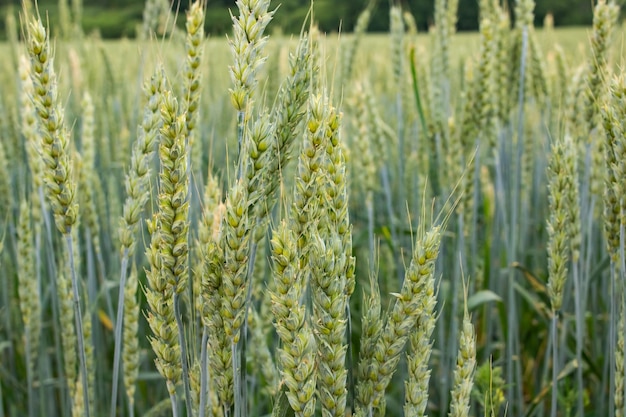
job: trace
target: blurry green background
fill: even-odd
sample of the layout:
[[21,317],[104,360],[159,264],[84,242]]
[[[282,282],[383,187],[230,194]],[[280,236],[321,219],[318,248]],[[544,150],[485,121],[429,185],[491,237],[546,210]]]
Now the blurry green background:
[[[83,0],[83,29],[87,34],[97,30],[103,38],[135,37],[137,29],[141,22],[144,4],[144,0]],[[342,30],[351,31],[359,14],[369,0],[314,0],[314,11],[321,30],[327,32]],[[546,13],[553,13],[555,26],[582,25],[590,25],[592,16],[592,0],[543,0],[538,2],[535,12],[535,26],[541,26]],[[310,5],[310,0],[282,0],[273,2],[274,6],[280,6],[271,25],[274,29],[279,28],[286,33],[298,32]],[[231,29],[229,10],[235,8],[235,0],[208,0],[206,19],[206,32],[213,34],[223,34]],[[418,24],[420,30],[426,30],[432,20],[434,0],[405,0],[400,2],[405,10],[411,10]],[[459,0],[459,13],[458,30],[477,30],[478,0]],[[369,31],[384,31],[388,29],[388,1],[379,1],[371,22]],[[13,13],[16,17],[20,8],[20,0],[0,0],[0,37],[5,38],[5,20],[7,13]],[[39,10],[48,12],[49,21],[53,29],[58,23],[58,0],[39,0]],[[172,0],[172,11],[179,10],[178,24],[182,25],[184,21],[184,11],[188,6],[190,0]],[[513,10],[513,0],[506,0],[511,3],[508,9]]]

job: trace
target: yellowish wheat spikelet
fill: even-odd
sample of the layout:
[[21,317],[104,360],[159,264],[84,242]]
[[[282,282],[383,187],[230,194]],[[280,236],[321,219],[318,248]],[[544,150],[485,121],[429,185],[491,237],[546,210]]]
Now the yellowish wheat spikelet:
[[[309,98],[309,89],[312,73],[318,70],[314,65],[311,55],[311,48],[309,39],[304,36],[299,40],[296,50],[289,58],[289,73],[287,78],[280,87],[276,104],[273,109],[270,118],[273,128],[273,137],[270,143],[272,148],[265,153],[263,160],[256,159],[255,163],[259,163],[266,167],[262,184],[264,188],[264,195],[265,201],[255,205],[253,209],[256,216],[260,219],[265,219],[277,200],[276,192],[282,180],[282,172],[290,161],[292,154],[291,148],[297,136],[296,129],[304,117],[305,113],[303,109]],[[260,141],[255,146],[259,149]]]
[[138,286],[137,269],[133,264],[124,292],[124,302],[125,306],[124,313],[123,357],[123,376],[126,393],[129,403],[129,408],[134,408],[134,396],[139,369],[140,361],[140,356],[138,332],[138,325],[140,309],[136,296]]
[[149,339],[156,356],[155,363],[158,371],[166,380],[168,390],[171,396],[175,394],[176,385],[180,380],[181,375],[180,364],[181,355],[177,337],[178,331],[174,315],[173,288],[169,285],[165,275],[160,273],[162,266],[160,252],[161,240],[160,235],[157,231],[156,218],[148,222],[148,229],[152,236],[151,243],[146,253],[150,267],[146,272],[147,284],[145,290],[146,300],[150,309],[147,313],[146,318],[153,334]]
[[128,251],[128,258],[133,255],[136,243],[136,235],[142,211],[149,197],[150,159],[154,153],[154,149],[158,134],[162,124],[160,113],[161,100],[165,81],[163,68],[158,66],[149,81],[144,84],[144,91],[146,102],[142,124],[138,130],[137,139],[133,145],[130,169],[125,182],[125,186],[127,195],[123,210],[123,216],[121,221],[119,234],[122,247],[120,252]]
[[161,273],[165,275],[168,284],[172,286],[174,293],[182,293],[186,287],[187,274],[188,234],[189,223],[188,216],[189,204],[188,200],[189,182],[187,167],[187,152],[184,139],[186,131],[184,116],[179,113],[177,100],[167,91],[163,95],[162,101],[161,114],[163,118],[159,148],[159,157],[161,165],[159,199],[159,211],[157,224],[160,243]]
[[222,235],[223,218],[225,214],[225,205],[221,204],[217,206],[214,212],[214,232],[207,246],[205,259],[206,271],[202,281],[202,294],[204,303],[203,314],[203,322],[209,329],[209,343],[211,347],[209,359],[213,370],[212,379],[217,392],[218,402],[223,410],[229,410],[233,403],[233,379],[231,342],[224,329],[224,318],[221,313],[223,300],[223,288],[222,284],[224,263],[224,253],[219,244],[223,240]]
[[31,61],[31,78],[33,82],[35,95],[33,99],[39,120],[43,160],[45,166],[44,173],[47,195],[54,213],[56,225],[60,232],[64,234],[69,234],[78,214],[78,207],[75,201],[75,194],[76,186],[72,179],[72,166],[69,151],[68,134],[64,125],[64,114],[59,102],[55,75],[47,33],[39,19],[32,19],[28,26],[28,50]]
[[[201,93],[201,75],[200,66],[202,59],[202,52],[204,37],[204,1],[197,0],[192,3],[187,15],[186,30],[187,28],[187,37],[185,45],[186,49],[186,58],[184,72],[184,93],[183,113],[185,113],[187,137],[187,148],[191,149],[194,145],[197,134],[198,113]],[[190,161],[196,170],[201,169],[202,155],[202,150],[201,146],[196,146],[191,154]]]
[[176,383],[180,380],[182,372],[180,368],[181,360],[187,360],[181,357],[181,344],[178,338],[180,330],[175,315],[175,295],[184,292],[187,284],[188,258],[188,188],[187,155],[185,147],[185,118],[179,114],[177,101],[168,90],[162,94],[161,107],[161,114],[163,121],[159,154],[161,164],[158,212],[149,227],[152,238],[148,256],[151,268],[148,274],[149,287],[145,290],[150,309],[148,319],[153,335],[150,340],[157,357],[156,361],[157,369],[166,380],[170,396],[174,397]]
[[372,361],[368,364],[358,365],[366,367],[366,379],[359,381],[356,388],[357,412],[367,416],[370,409],[383,407],[384,393],[397,367],[403,349],[415,324],[419,311],[420,301],[426,296],[433,296],[429,293],[434,272],[435,261],[438,256],[441,238],[440,228],[436,226],[426,232],[420,231],[415,245],[411,264],[407,270],[402,288],[399,294],[395,294],[396,300],[387,317],[387,321],[375,346]]
[[306,287],[305,275],[298,260],[297,239],[284,221],[273,235],[272,244],[272,255],[274,262],[274,279],[276,288],[272,296],[272,312],[274,317],[276,330],[282,345],[278,352],[277,359],[282,375],[282,380],[287,388],[287,397],[292,408],[298,417],[313,416],[315,411],[316,366],[315,368],[316,346],[312,330],[305,317],[306,307],[301,301]]
[[459,351],[457,357],[457,362],[454,374],[454,386],[451,394],[450,417],[468,417],[470,414],[470,400],[476,363],[476,345],[474,329],[466,306],[465,309],[461,332],[459,336]]
[[24,55],[20,55],[19,60],[19,75],[21,86],[20,102],[21,120],[21,131],[26,141],[25,146],[28,158],[27,159],[31,175],[32,186],[31,197],[31,214],[32,218],[33,234],[37,237],[41,228],[42,213],[42,209],[39,192],[43,190],[43,163],[39,143],[39,138],[37,132],[37,115],[31,99],[34,94],[33,85],[30,75],[30,62]]
[[626,82],[624,76],[619,76],[613,80],[607,100],[602,109],[603,125],[606,138],[603,144],[604,156],[606,165],[604,187],[604,224],[609,254],[614,262],[618,260],[620,247],[620,227],[626,224],[626,200],[623,196],[626,191],[622,179],[626,172],[626,165],[625,161],[626,153],[626,111],[623,107],[626,103]]
[[202,216],[198,229],[198,233],[196,243],[193,291],[195,300],[195,307],[203,322],[203,326],[210,326],[211,317],[205,312],[206,305],[203,296],[202,287],[208,273],[208,267],[206,263],[208,247],[213,241],[215,235],[214,230],[219,229],[221,221],[221,217],[217,210],[221,203],[221,190],[216,177],[209,172],[204,192]]
[[346,185],[345,163],[339,136],[340,116],[331,104],[326,103],[318,129],[323,139],[321,146],[325,148],[326,154],[321,167],[320,180],[314,189],[319,197],[320,216],[310,220],[317,223],[317,230],[309,228],[305,233],[306,239],[311,248],[309,263],[311,270],[310,284],[313,306],[312,320],[318,347],[317,365],[318,373],[318,397],[322,406],[323,414],[327,416],[341,416],[345,415],[347,370],[345,368],[345,361],[347,345],[345,339],[348,300],[355,287],[354,272],[354,260],[351,255],[352,248],[351,231],[348,215],[348,197]]
[[[88,312],[83,315],[82,325],[83,323],[83,333],[86,362],[88,384],[88,394],[89,410],[96,410],[95,405],[95,383],[96,371],[94,353],[94,349],[92,333],[92,323],[91,314]],[[82,390],[77,390],[77,394]]]
[[550,216],[547,223],[548,237],[548,260],[549,278],[547,286],[553,312],[558,313],[561,309],[564,285],[567,277],[567,263],[570,256],[570,246],[568,242],[569,221],[571,221],[566,205],[569,201],[567,197],[568,190],[576,185],[572,183],[574,176],[574,156],[572,146],[568,146],[564,138],[559,138],[553,145],[548,168]]
[[76,394],[77,372],[77,368],[76,335],[74,327],[74,312],[70,288],[72,283],[64,272],[57,277],[57,294],[60,304],[60,322],[61,326],[64,330],[61,334],[61,338],[63,349],[63,354],[65,377],[67,385],[69,390],[70,398],[74,398]]
[[266,59],[259,54],[267,42],[267,38],[264,33],[266,27],[273,17],[273,12],[268,11],[270,0],[237,0],[237,5],[240,13],[239,17],[233,17],[234,35],[230,42],[235,61],[229,69],[234,86],[231,90],[231,101],[237,112],[244,112],[248,111],[249,102],[253,96],[257,81],[256,74]]
[[226,202],[226,212],[224,218],[224,227],[222,240],[224,253],[223,278],[222,285],[223,291],[221,313],[224,320],[224,331],[234,344],[238,343],[240,336],[240,331],[243,324],[245,313],[245,305],[249,283],[247,278],[248,264],[248,257],[251,225],[248,215],[248,202],[245,188],[243,183],[239,181],[230,189]]
[[599,110],[605,93],[606,81],[608,80],[609,70],[608,66],[611,41],[612,34],[615,27],[619,12],[619,8],[613,0],[599,0],[594,9],[593,27],[591,39],[591,53],[592,57],[589,61],[587,70],[585,75],[586,81],[586,87],[584,97],[585,121],[586,119],[588,132],[595,128],[599,122]]
[[[79,417],[84,416],[85,408],[83,392],[81,389],[76,390],[72,399],[73,406],[72,407],[72,417]],[[79,375],[78,379],[76,383],[79,387],[82,383],[82,375]]]
[[428,400],[428,389],[431,372],[429,366],[429,362],[432,351],[432,335],[436,322],[436,298],[434,277],[430,276],[420,285],[416,299],[418,312],[417,326],[410,334],[410,352],[407,356],[408,378],[405,384],[405,401],[404,410],[406,416],[422,417],[425,413]]
[[[31,216],[29,206],[25,199],[20,203],[20,210],[17,247],[18,253],[17,261],[18,267],[18,290],[19,304],[24,325],[25,338],[26,342],[27,367],[28,373],[32,373],[36,370],[37,356],[39,346],[41,319],[40,291],[37,279],[33,238],[31,223]],[[28,401],[34,401],[30,397]]]

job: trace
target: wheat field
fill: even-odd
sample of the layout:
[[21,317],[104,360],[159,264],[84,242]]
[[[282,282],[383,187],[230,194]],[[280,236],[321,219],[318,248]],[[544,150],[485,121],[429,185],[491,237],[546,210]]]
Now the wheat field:
[[[232,10],[233,29],[227,37],[209,38],[204,33],[204,1],[192,2],[184,29],[176,28],[165,0],[147,0],[138,39],[105,41],[80,29],[81,2],[60,2],[62,22],[49,28],[44,10],[25,0],[18,16],[7,15],[7,42],[0,44],[0,234],[0,416],[171,416],[175,417],[330,416],[525,416],[624,416],[626,308],[626,77],[624,73],[624,33],[616,0],[597,0],[591,28],[554,28],[549,18],[542,29],[533,27],[534,0],[516,0],[512,16],[497,0],[480,0],[480,33],[455,33],[458,0],[436,0],[429,33],[418,33],[412,16],[396,5],[370,3],[347,33],[320,33],[311,14],[296,37],[265,30],[280,7],[269,0],[238,0]],[[390,33],[366,33],[375,7],[390,7]]]

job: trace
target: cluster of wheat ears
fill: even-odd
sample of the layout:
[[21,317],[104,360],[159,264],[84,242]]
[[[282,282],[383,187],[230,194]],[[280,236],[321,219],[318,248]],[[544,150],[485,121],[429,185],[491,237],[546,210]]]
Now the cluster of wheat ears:
[[559,47],[549,19],[541,32],[534,30],[534,0],[516,0],[513,15],[496,0],[481,0],[479,50],[463,53],[455,44],[458,0],[435,0],[431,32],[419,37],[413,16],[391,1],[389,38],[366,35],[371,15],[382,8],[372,0],[358,18],[354,32],[333,40],[318,31],[312,12],[297,39],[269,38],[267,28],[278,8],[267,0],[237,0],[227,41],[206,39],[203,0],[194,0],[186,15],[185,31],[178,28],[166,0],[147,0],[138,39],[109,44],[80,30],[81,1],[60,0],[58,40],[52,43],[43,12],[26,0],[20,12],[21,31],[9,12],[0,94],[0,416],[50,416],[360,416],[625,416],[625,374],[626,78],[611,46],[620,35],[616,0],[597,0],[592,26],[578,51]]

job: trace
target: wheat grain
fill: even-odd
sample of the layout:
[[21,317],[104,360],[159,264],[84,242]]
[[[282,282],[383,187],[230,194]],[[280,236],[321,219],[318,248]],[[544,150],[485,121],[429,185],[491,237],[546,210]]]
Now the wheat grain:
[[572,184],[574,176],[574,156],[565,139],[561,138],[553,144],[548,173],[549,185],[550,218],[547,223],[547,228],[549,236],[548,246],[549,268],[549,279],[547,287],[553,312],[558,314],[562,304],[563,290],[567,275],[567,263],[570,256],[570,248],[567,242],[570,218],[568,210],[565,204],[568,203],[567,193],[570,188],[576,185]]
[[428,389],[431,373],[429,366],[429,362],[432,351],[432,335],[436,322],[436,308],[435,280],[431,277],[420,284],[416,298],[418,314],[416,321],[417,327],[410,333],[410,352],[407,356],[408,376],[405,386],[405,401],[404,410],[406,416],[422,417],[426,411],[428,399]]
[[467,310],[467,305],[465,309],[461,332],[459,336],[459,351],[457,357],[457,362],[454,374],[454,387],[451,396],[452,396],[449,417],[468,417],[470,414],[470,399],[476,362],[476,343],[473,325]]
[[341,119],[331,104],[326,104],[317,131],[323,139],[319,146],[325,149],[325,156],[321,163],[320,176],[312,191],[318,194],[320,215],[310,220],[317,223],[317,228],[308,228],[304,233],[305,239],[310,248],[309,264],[311,271],[310,283],[313,308],[312,320],[318,347],[317,363],[318,375],[318,395],[324,416],[341,416],[345,415],[347,372],[345,368],[345,361],[347,345],[344,339],[346,330],[348,300],[354,289],[355,284],[353,272],[354,260],[351,256],[352,244],[350,227],[347,209],[348,197],[346,190],[345,163],[338,134]]
[[[86,361],[86,366],[88,382],[87,381],[88,391],[88,405],[90,410],[97,410],[95,394],[96,372],[94,353],[94,349],[92,331],[92,317],[87,311],[82,318],[83,328],[84,345]],[[77,394],[81,391],[78,389]]]
[[546,105],[546,101],[550,96],[549,85],[547,80],[543,54],[535,32],[532,29],[529,34],[528,43],[528,70],[525,75],[530,79],[527,82],[534,97],[541,107]]
[[274,280],[276,289],[272,296],[272,311],[275,321],[276,331],[282,343],[277,355],[278,362],[281,370],[282,380],[288,389],[287,396],[290,404],[297,416],[313,416],[315,412],[315,389],[317,374],[315,364],[316,345],[312,330],[305,317],[306,307],[300,303],[306,287],[305,272],[299,263],[296,237],[284,221],[272,236],[272,255],[275,269]]
[[510,68],[511,63],[509,58],[509,54],[511,49],[510,22],[510,17],[508,13],[500,8],[498,8],[495,18],[496,28],[495,36],[497,40],[495,55],[495,92],[497,95],[497,103],[496,105],[498,118],[500,125],[504,125],[508,121],[512,102],[508,89],[509,75],[512,72]]
[[383,406],[384,393],[397,367],[401,354],[413,328],[419,311],[419,293],[424,290],[427,294],[433,278],[435,261],[438,255],[441,238],[439,227],[435,226],[427,232],[419,231],[415,245],[411,264],[407,270],[404,283],[399,294],[394,294],[395,302],[387,317],[387,321],[376,344],[373,359],[369,364],[358,365],[367,367],[367,378],[357,383],[357,413],[370,414],[373,408],[379,408]]
[[[44,169],[44,182],[46,186],[46,193],[54,215],[57,228],[64,236],[68,255],[70,259],[69,268],[72,285],[71,295],[73,300],[76,337],[82,380],[83,398],[89,398],[85,351],[78,279],[73,259],[75,240],[72,236],[72,229],[78,218],[78,205],[75,201],[76,185],[72,176],[72,166],[69,151],[69,136],[64,124],[64,113],[58,99],[57,84],[48,37],[41,20],[29,17],[28,33],[28,50],[31,62],[31,77],[34,87],[34,101],[39,121]],[[85,417],[90,416],[88,402],[85,407]]]
[[76,394],[76,386],[77,374],[76,367],[77,363],[76,340],[76,332],[74,326],[74,312],[72,302],[69,279],[63,271],[57,278],[57,294],[60,304],[60,322],[61,326],[64,330],[61,334],[61,338],[63,349],[63,355],[65,378],[68,387],[70,399],[73,399]]
[[233,391],[234,379],[232,364],[232,354],[230,340],[225,331],[224,319],[221,313],[222,308],[223,290],[222,284],[224,261],[224,253],[220,246],[224,213],[225,209],[224,204],[216,207],[214,214],[216,217],[213,221],[215,226],[214,233],[208,246],[205,258],[207,271],[202,282],[202,291],[204,303],[203,316],[203,321],[210,330],[209,335],[209,342],[211,349],[209,358],[214,372],[212,376],[217,389],[218,403],[225,414],[230,410],[234,400],[234,395]]
[[611,0],[599,0],[594,8],[593,29],[591,39],[591,57],[585,75],[585,79],[586,87],[584,96],[584,116],[587,123],[587,129],[589,133],[596,127],[599,122],[599,110],[605,93],[606,81],[608,77],[609,48],[611,43],[611,39],[616,23],[619,11],[619,7]]
[[[148,253],[151,269],[148,274],[150,288],[145,290],[150,310],[148,321],[154,335],[150,340],[157,357],[156,362],[158,370],[166,380],[172,403],[172,408],[176,409],[176,400],[175,385],[183,376],[186,387],[186,401],[190,402],[185,358],[180,317],[177,311],[177,296],[185,290],[187,282],[188,224],[188,192],[187,155],[184,142],[185,134],[185,118],[179,113],[177,101],[169,91],[164,91],[161,98],[161,114],[163,121],[159,151],[161,165],[159,199],[159,210],[149,226],[152,238]],[[186,409],[191,413],[191,406]],[[182,370],[180,366],[182,360]]]
[[68,136],[63,123],[64,115],[59,105],[55,74],[52,64],[52,57],[46,32],[40,20],[32,20],[29,24],[28,33],[29,37],[28,48],[31,61],[31,77],[34,87],[34,100],[40,124],[40,132],[42,136],[43,160],[45,165],[44,176],[48,198],[55,216],[55,220],[57,227],[61,233],[68,234],[76,220],[78,208],[74,200],[75,190],[75,185],[72,180],[72,170],[68,148]]
[[140,361],[140,354],[138,332],[138,326],[140,306],[136,298],[137,288],[138,288],[137,269],[133,264],[128,280],[124,289],[124,318],[123,351],[123,376],[124,384],[129,405],[129,412],[132,417],[135,401],[134,396],[138,377]]
[[201,146],[193,146],[196,141],[197,131],[198,115],[201,92],[201,75],[200,66],[202,59],[202,50],[204,38],[204,2],[196,0],[192,4],[187,14],[187,21],[186,23],[187,35],[185,46],[186,50],[186,58],[184,72],[184,84],[183,91],[184,101],[182,105],[185,116],[187,136],[186,141],[186,148],[189,149],[190,155],[189,163],[194,166],[198,173],[200,172],[202,161],[202,150]]
[[181,377],[181,371],[178,365],[180,361],[180,349],[177,338],[177,328],[174,316],[173,297],[173,289],[168,283],[165,276],[161,274],[161,259],[159,251],[161,243],[160,233],[157,232],[156,215],[154,220],[148,222],[148,229],[152,236],[151,243],[146,254],[151,268],[145,272],[148,284],[144,290],[149,310],[146,317],[154,336],[149,339],[156,356],[155,363],[158,371],[165,378],[172,403],[172,407],[176,408],[175,399],[175,388]]
[[282,173],[291,159],[292,153],[292,148],[297,136],[297,128],[304,118],[305,114],[303,108],[309,99],[309,91],[312,73],[318,70],[314,65],[311,55],[311,49],[310,40],[303,35],[298,42],[296,50],[289,56],[289,75],[280,87],[276,103],[269,118],[273,126],[273,138],[271,142],[272,149],[266,153],[266,160],[260,163],[267,165],[266,178],[269,182],[264,190],[266,202],[255,205],[253,209],[256,216],[262,221],[270,213],[278,198],[276,194],[282,179]]
[[33,240],[31,222],[31,215],[28,203],[24,199],[20,205],[18,240],[17,248],[18,252],[17,262],[18,266],[18,289],[19,305],[24,326],[28,393],[29,409],[29,415],[32,415],[34,404],[34,374],[37,367],[38,353],[40,345],[41,315],[40,293],[39,284],[37,278]]
[[624,76],[614,77],[610,90],[610,94],[602,110],[603,122],[606,138],[604,145],[604,152],[606,164],[606,173],[604,194],[605,214],[604,221],[606,237],[610,256],[616,261],[619,254],[620,242],[620,225],[626,224],[626,197],[625,199],[626,188],[621,180],[626,172],[626,165],[625,161],[626,153],[626,122],[624,122],[626,97],[626,82]]

